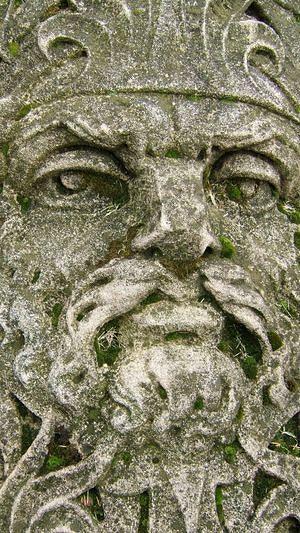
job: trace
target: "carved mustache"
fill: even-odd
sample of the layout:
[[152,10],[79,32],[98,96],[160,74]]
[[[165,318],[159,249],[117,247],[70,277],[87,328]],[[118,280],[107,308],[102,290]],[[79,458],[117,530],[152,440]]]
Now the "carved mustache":
[[[111,320],[127,313],[133,309],[152,293],[158,290],[176,301],[188,303],[192,300],[197,301],[197,282],[189,280],[183,281],[179,279],[157,261],[136,258],[123,260],[115,260],[91,274],[76,290],[73,294],[70,307],[67,312],[67,324],[72,338],[81,344],[91,343],[98,330]],[[218,305],[225,313],[231,315],[259,338],[264,348],[270,347],[266,331],[266,324],[270,318],[269,312],[263,297],[255,287],[249,275],[243,268],[220,259],[216,258],[200,267],[199,273],[202,284],[206,291],[211,294]],[[194,284],[194,290],[188,286]]]
[[232,263],[226,262],[226,268],[224,262],[219,259],[209,262],[203,266],[200,272],[202,279],[203,286],[208,293],[212,295],[214,299],[224,312],[232,316],[258,337],[263,347],[269,350],[270,346],[266,330],[267,323],[271,320],[270,312],[264,299],[254,285],[249,274],[241,267]]
[[107,265],[91,274],[78,288],[73,294],[70,307],[67,312],[67,323],[72,339],[90,341],[96,331],[109,321],[130,311],[152,293],[159,290],[175,300],[181,301],[186,298],[186,287],[177,278],[158,262],[141,259],[130,259],[126,260],[113,260]]

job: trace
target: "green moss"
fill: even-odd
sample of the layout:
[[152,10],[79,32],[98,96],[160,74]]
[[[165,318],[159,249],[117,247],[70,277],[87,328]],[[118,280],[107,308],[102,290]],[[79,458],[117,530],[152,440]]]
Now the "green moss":
[[245,357],[247,358],[242,359],[241,364],[241,366],[247,378],[252,380],[256,379],[258,370],[257,362],[254,357],[250,356]]
[[146,491],[141,494],[140,495],[139,499],[140,507],[140,517],[138,529],[138,533],[148,533],[149,519],[150,497],[149,493],[150,492]]
[[142,8],[134,8],[133,10],[133,14],[136,15],[144,14],[145,10]]
[[[128,467],[131,463],[133,459],[132,454],[127,450],[123,450],[123,451],[116,453],[113,459],[111,464],[112,464],[113,469],[117,469],[116,468],[121,462],[123,466],[124,464]],[[116,473],[119,470],[115,470]]]
[[278,189],[274,188],[276,187],[271,185],[271,192],[273,197],[278,200],[280,196],[280,191],[279,193]]
[[242,199],[242,192],[239,186],[235,184],[228,184],[227,189],[227,193],[230,200],[234,201],[238,201]]
[[243,420],[244,416],[244,411],[242,406],[241,405],[237,413],[236,417],[236,421],[239,423]]
[[6,157],[8,156],[9,149],[9,145],[8,143],[4,143],[1,147],[1,151],[5,158]]
[[224,353],[230,353],[231,349],[231,342],[228,340],[221,340],[219,344],[218,345],[218,349]]
[[282,213],[286,215],[290,221],[291,222],[295,224],[300,224],[300,210],[289,205],[281,201],[278,204],[278,210]]
[[102,522],[105,517],[104,510],[102,502],[100,493],[98,487],[93,487],[95,488],[90,489],[81,495],[78,499],[79,503],[88,510],[97,521]]
[[297,414],[289,420],[285,425],[281,427],[272,440],[269,449],[279,452],[279,453],[291,455],[295,457],[300,457],[300,431],[298,414]]
[[97,335],[94,340],[94,346],[97,358],[98,365],[101,367],[105,364],[112,366],[116,360],[121,350],[119,343],[119,325],[118,320],[113,320],[108,323],[101,329]]
[[128,466],[131,464],[132,460],[132,456],[130,452],[128,451],[122,451],[120,455],[123,462]]
[[236,460],[236,456],[238,451],[240,448],[239,443],[237,442],[232,442],[234,443],[225,446],[224,449],[224,457],[226,462],[230,464],[234,464]]
[[238,98],[236,96],[228,95],[229,96],[225,96],[221,98],[222,101],[226,103],[231,103],[238,102]]
[[63,458],[60,457],[55,455],[52,455],[48,457],[45,465],[46,470],[49,472],[55,471],[64,466],[64,462]]
[[21,212],[24,214],[28,212],[32,204],[32,200],[30,198],[19,195],[17,197],[17,201],[19,204],[21,208]]
[[194,333],[183,331],[173,331],[175,332],[171,332],[165,335],[165,339],[167,342],[182,341],[189,341],[194,342],[196,337]]
[[56,302],[52,308],[51,312],[51,316],[52,326],[55,328],[57,328],[59,321],[59,319],[63,309],[63,304],[59,302]]
[[158,384],[157,390],[159,395],[161,399],[166,400],[168,396],[167,393],[167,392],[161,384]]
[[90,409],[87,416],[88,416],[88,420],[92,421],[96,421],[101,415],[100,410],[96,408],[91,408],[93,409]]
[[293,223],[296,224],[300,224],[300,210],[294,210],[293,212],[288,215],[289,220]]
[[78,463],[82,459],[78,452],[76,448],[70,443],[69,438],[69,434],[67,430],[63,427],[56,428],[56,430],[53,438],[49,445],[49,451],[48,455],[45,460],[44,464],[41,470],[41,473],[46,473],[57,470],[64,467]]
[[296,318],[298,315],[297,309],[295,305],[291,302],[289,300],[281,299],[278,304],[281,311],[289,317],[292,318]]
[[195,401],[193,406],[195,410],[202,410],[204,407],[204,401],[202,397],[198,397]]
[[274,352],[275,351],[279,349],[284,345],[283,341],[279,335],[274,331],[271,331],[267,333],[269,341]]
[[34,273],[34,274],[32,278],[31,283],[33,284],[37,283],[38,279],[39,280],[41,273],[41,271],[40,270],[36,270]]
[[220,242],[222,246],[221,252],[221,256],[227,258],[231,258],[235,255],[236,251],[236,249],[234,245],[231,240],[227,237],[225,236],[221,236],[219,239]]
[[294,243],[296,247],[296,248],[300,249],[300,231],[296,232],[295,231],[294,238]]
[[275,477],[271,476],[260,470],[256,474],[254,481],[253,492],[253,499],[254,507],[257,508],[259,504],[263,502],[268,495],[270,491],[276,488],[282,484],[282,481]]
[[202,96],[195,94],[191,94],[193,95],[187,95],[187,100],[195,102],[201,101],[203,98]]
[[219,349],[225,353],[227,353],[236,359],[238,359],[243,370],[248,379],[255,379],[258,371],[258,366],[262,361],[262,350],[259,342],[255,335],[254,335],[243,325],[236,322],[231,318],[226,318],[222,334],[222,338],[218,346]]
[[225,524],[225,520],[223,506],[223,490],[221,486],[220,485],[216,487],[215,496],[215,501],[217,513],[219,520],[219,521],[222,526]]
[[20,53],[20,45],[15,41],[10,41],[8,44],[8,48],[9,52],[13,57],[17,57]]
[[169,158],[178,159],[182,156],[181,155],[180,152],[175,149],[170,149],[170,150],[166,152],[165,157]]
[[26,104],[20,108],[18,115],[18,118],[24,118],[32,109],[32,105],[30,104]]

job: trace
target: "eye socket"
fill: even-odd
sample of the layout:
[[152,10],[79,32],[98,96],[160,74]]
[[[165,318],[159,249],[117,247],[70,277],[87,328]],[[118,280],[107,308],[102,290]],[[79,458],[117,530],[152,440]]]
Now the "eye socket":
[[129,177],[111,154],[90,149],[78,149],[80,150],[66,152],[52,156],[39,170],[36,175],[37,179],[35,183],[35,194],[36,204],[60,208],[72,208],[77,209],[98,207],[103,208],[113,205],[117,207],[123,206],[129,199],[129,189],[128,185]]
[[253,153],[241,153],[237,152],[222,157],[217,163],[206,183],[208,196],[214,204],[221,205],[226,204],[226,200],[237,203],[242,207],[263,210],[268,208],[274,203],[280,192],[281,186],[281,178],[279,173],[273,164],[265,158]]

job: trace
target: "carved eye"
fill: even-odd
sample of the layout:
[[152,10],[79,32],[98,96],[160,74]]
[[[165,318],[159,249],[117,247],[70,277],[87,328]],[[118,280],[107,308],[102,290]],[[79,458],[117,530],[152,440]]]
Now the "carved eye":
[[245,208],[255,209],[259,211],[268,209],[273,206],[280,192],[281,186],[281,178],[279,172],[271,162],[264,158],[252,153],[234,153],[221,158],[212,172],[207,185],[208,195],[213,203],[220,205],[225,205],[227,200],[236,203]]
[[40,168],[37,174],[37,203],[54,207],[81,209],[88,207],[93,208],[97,207],[102,208],[108,205],[123,206],[129,199],[128,176],[111,154],[88,149],[78,149],[73,151],[54,155]]
[[56,178],[57,184],[57,191],[63,195],[68,195],[75,194],[82,191],[86,189],[88,185],[88,177],[83,173],[78,173],[71,171],[66,171],[60,175]]

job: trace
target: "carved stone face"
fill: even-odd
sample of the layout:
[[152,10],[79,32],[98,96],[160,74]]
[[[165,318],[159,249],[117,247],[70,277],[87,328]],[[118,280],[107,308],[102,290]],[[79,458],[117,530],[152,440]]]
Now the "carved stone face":
[[[139,94],[99,97],[76,97],[32,110],[21,122],[3,166],[8,165],[1,197],[5,222],[2,228],[3,259],[1,265],[5,362],[11,390],[34,414],[45,420],[51,411],[55,423],[65,425],[84,460],[101,449],[130,453],[130,468],[114,464],[104,479],[90,467],[80,493],[99,482],[112,530],[119,524],[115,507],[118,495],[134,498],[144,490],[165,491],[169,516],[159,508],[162,498],[152,508],[153,531],[195,531],[199,520],[199,502],[206,499],[203,509],[209,509],[211,532],[218,524],[213,502],[205,492],[205,464],[214,488],[218,483],[252,482],[255,472],[252,464],[282,425],[295,414],[295,397],[300,378],[297,360],[297,307],[299,303],[297,260],[299,240],[295,199],[299,184],[299,132],[293,122],[258,107],[219,100]],[[124,504],[121,516],[128,521],[128,531],[138,523],[139,509],[128,516],[129,504]],[[233,448],[240,466],[233,474],[228,456]],[[248,500],[243,503],[245,511],[252,508]],[[178,503],[171,503],[173,490]]]

